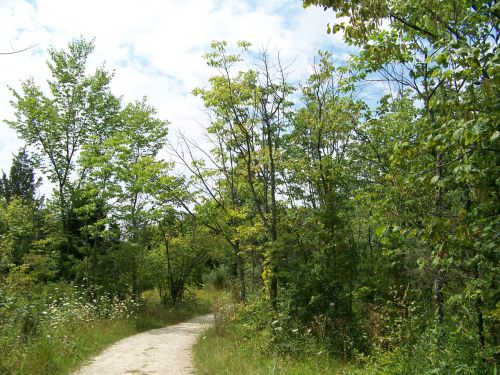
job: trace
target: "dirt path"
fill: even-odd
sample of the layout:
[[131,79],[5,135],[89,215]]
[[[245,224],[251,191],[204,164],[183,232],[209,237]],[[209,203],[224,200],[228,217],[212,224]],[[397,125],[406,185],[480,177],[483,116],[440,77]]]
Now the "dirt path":
[[119,341],[105,350],[88,364],[72,375],[120,375],[133,374],[137,375],[150,374],[160,374],[171,375],[192,374],[192,366],[191,349],[197,337],[213,319],[212,315],[205,315],[176,325],[144,332]]

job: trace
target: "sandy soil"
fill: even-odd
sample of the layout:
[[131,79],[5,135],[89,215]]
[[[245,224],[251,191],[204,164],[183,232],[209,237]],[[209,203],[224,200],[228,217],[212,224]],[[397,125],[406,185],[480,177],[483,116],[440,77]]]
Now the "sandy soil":
[[138,375],[149,374],[160,374],[170,375],[193,374],[191,349],[197,337],[212,321],[213,315],[205,315],[186,322],[164,328],[147,331],[122,340],[109,347],[89,363],[72,375],[118,375],[134,374]]

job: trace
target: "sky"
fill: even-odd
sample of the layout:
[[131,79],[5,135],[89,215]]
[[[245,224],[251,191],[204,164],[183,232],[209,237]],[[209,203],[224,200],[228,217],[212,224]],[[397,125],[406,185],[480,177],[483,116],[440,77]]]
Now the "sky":
[[12,95],[7,86],[19,89],[22,81],[32,77],[42,88],[49,76],[47,65],[47,49],[52,46],[58,49],[65,48],[70,40],[83,36],[87,39],[95,38],[96,48],[89,61],[90,71],[104,62],[107,68],[116,72],[111,87],[115,95],[122,95],[125,103],[147,96],[149,103],[157,108],[159,118],[170,121],[170,137],[174,137],[177,130],[195,138],[202,134],[201,126],[207,121],[200,100],[190,93],[196,87],[206,87],[209,76],[214,73],[206,65],[202,57],[208,50],[213,40],[225,40],[232,44],[242,39],[249,42],[257,49],[267,48],[279,52],[283,62],[294,62],[288,73],[295,82],[303,81],[318,50],[330,50],[338,60],[346,59],[348,50],[339,37],[326,34],[326,25],[334,20],[333,12],[314,7],[303,9],[300,0],[40,0],[0,0],[0,52],[9,52],[37,44],[33,49],[17,54],[0,56],[0,169],[8,172],[13,154],[24,144],[3,120],[13,120]]

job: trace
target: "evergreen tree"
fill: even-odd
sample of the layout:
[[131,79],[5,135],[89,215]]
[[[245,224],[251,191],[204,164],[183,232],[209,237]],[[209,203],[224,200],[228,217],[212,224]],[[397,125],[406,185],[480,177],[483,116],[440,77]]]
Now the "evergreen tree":
[[8,178],[4,171],[0,182],[0,195],[4,197],[9,202],[15,197],[17,197],[25,203],[36,202],[36,191],[40,186],[42,181],[41,178],[36,179],[35,174],[35,161],[29,154],[26,148],[22,148],[13,158]]
[[35,174],[35,162],[33,158],[31,158],[26,148],[23,148],[14,156],[9,175],[9,190],[11,195],[19,197],[24,202],[35,201],[35,197],[36,191],[39,187],[42,181],[41,178],[36,179]]

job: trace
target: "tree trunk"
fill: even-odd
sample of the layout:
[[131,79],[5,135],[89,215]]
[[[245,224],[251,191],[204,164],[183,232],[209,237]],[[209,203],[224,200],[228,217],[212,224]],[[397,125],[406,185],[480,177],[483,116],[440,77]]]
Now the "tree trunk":
[[245,277],[244,260],[240,253],[239,247],[239,243],[237,240],[234,245],[234,252],[235,250],[237,264],[240,287],[239,300],[243,302],[246,301],[246,288]]
[[139,297],[138,274],[137,276],[137,258],[135,253],[134,252],[132,259],[133,260],[132,265],[132,291],[135,299],[137,300]]
[[[485,346],[484,325],[484,320],[482,310],[483,301],[481,296],[478,296],[475,302],[475,306],[477,315],[477,332],[481,350],[484,351]],[[479,269],[478,265],[475,265],[474,270],[474,277],[477,281],[479,278]]]
[[[442,293],[445,277],[445,271],[440,261],[438,273],[434,282],[434,297],[437,308],[436,319],[436,323],[438,331],[438,347],[442,344],[443,336],[442,324],[444,319],[444,301]],[[443,202],[443,193],[438,184],[435,200],[435,214],[437,218],[442,218]],[[435,171],[437,178],[437,185],[440,181],[442,176],[442,162],[443,154],[437,150],[436,155],[436,166]],[[445,256],[444,250],[440,250],[437,256],[442,260],[444,260]],[[431,116],[431,117],[433,121],[433,116]]]
[[277,311],[277,302],[278,288],[278,284],[277,279],[274,273],[275,271],[275,267],[272,268],[273,275],[272,276],[271,275],[269,297],[270,295],[271,306],[273,310]]
[[164,230],[162,226],[160,224],[163,234],[166,253],[167,265],[167,270],[169,285],[169,290],[173,301],[174,295],[174,283],[171,262],[170,252],[169,241]]
[[92,250],[91,273],[91,276],[93,280],[94,283],[96,283],[96,278],[97,258],[97,246],[98,238],[97,233],[95,236],[93,245]]
[[277,241],[277,216],[276,193],[276,168],[274,158],[274,152],[272,130],[269,121],[266,121],[267,133],[267,143],[269,155],[270,175],[270,192],[271,204],[270,208],[271,214],[271,247],[272,245],[270,263],[271,269],[270,292],[270,299],[272,308],[276,311],[277,309],[278,284],[277,275],[278,270],[277,263],[276,245]]

